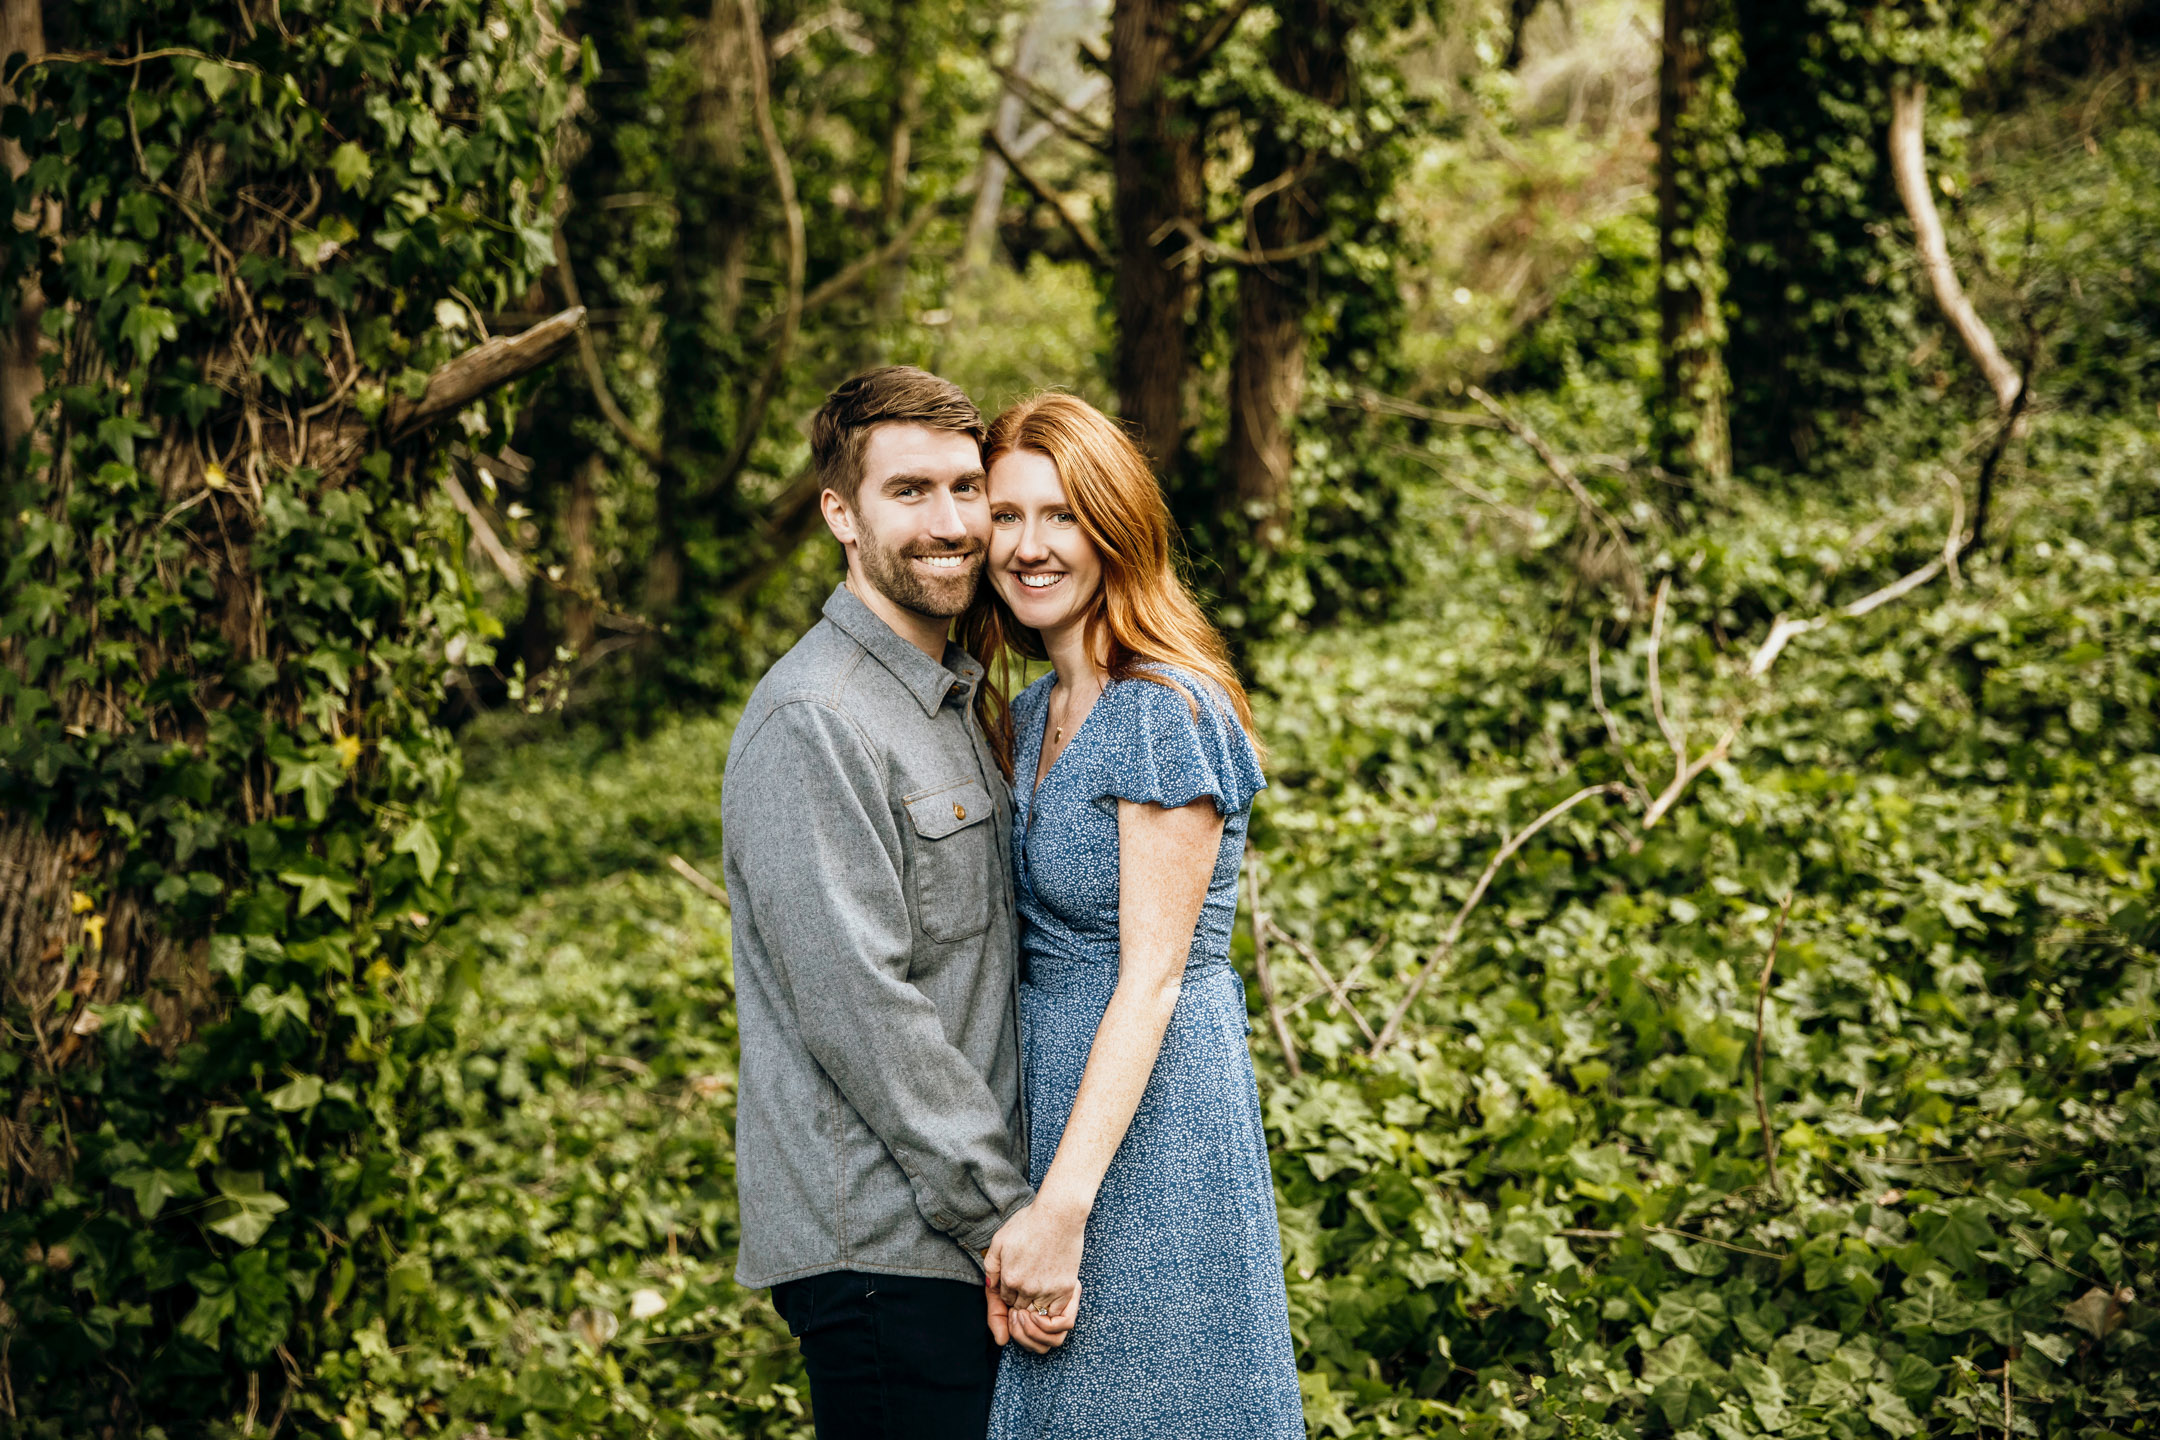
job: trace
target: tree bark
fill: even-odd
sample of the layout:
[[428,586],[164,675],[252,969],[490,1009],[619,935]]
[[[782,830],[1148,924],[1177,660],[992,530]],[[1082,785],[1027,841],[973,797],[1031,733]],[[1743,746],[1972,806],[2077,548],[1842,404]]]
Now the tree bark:
[[[1249,257],[1239,271],[1236,307],[1237,324],[1230,380],[1230,412],[1224,459],[1231,495],[1250,545],[1262,552],[1277,550],[1286,539],[1291,500],[1292,449],[1291,422],[1303,396],[1307,365],[1305,327],[1311,296],[1313,258],[1273,263]],[[1246,253],[1251,257],[1292,251],[1323,233],[1326,223],[1323,208],[1331,164],[1285,135],[1279,126],[1261,125],[1253,139],[1253,159],[1246,178]],[[1284,88],[1321,106],[1339,109],[1348,99],[1350,68],[1346,48],[1353,20],[1340,0],[1289,0],[1282,8],[1271,68]]]
[[[135,995],[151,1007],[160,1044],[178,1044],[205,1012],[212,990],[198,950],[177,948],[158,926],[146,895],[116,883],[103,916],[79,912],[71,897],[116,863],[106,832],[82,814],[59,824],[37,815],[10,813],[0,825],[0,1001],[27,1017],[31,1045],[45,1071],[67,1063],[97,1030],[84,1007]],[[222,624],[238,664],[266,657],[260,584],[250,567],[250,510],[230,495],[242,476],[260,469],[318,468],[325,488],[338,486],[375,443],[409,441],[492,390],[528,374],[570,348],[583,311],[560,314],[518,336],[498,337],[449,361],[432,374],[423,398],[371,427],[352,416],[297,437],[278,424],[261,425],[256,450],[261,465],[243,457],[229,478],[209,479],[184,426],[177,422],[141,450],[143,472],[161,477],[165,498],[178,511],[215,506],[217,561],[210,567],[225,598]],[[104,691],[73,683],[56,689],[57,720],[74,733],[111,729],[115,716]],[[239,817],[252,824],[279,809],[267,761],[241,789]],[[134,725],[151,741],[200,740],[178,709],[158,709]],[[151,514],[138,533],[113,539],[117,550],[156,534],[169,544],[174,516]],[[48,1148],[24,1144],[12,1156],[40,1179],[57,1159]],[[187,674],[186,656],[145,653],[140,663]],[[9,1156],[11,1117],[0,1115],[0,1166]],[[77,997],[65,1017],[55,1015],[55,1003],[65,991]]]
[[[40,321],[44,307],[43,294],[34,277],[27,277],[18,291],[14,319],[0,335],[0,437],[9,453],[33,429],[37,397],[43,388],[40,366]],[[41,55],[46,49],[40,0],[5,0],[0,5],[0,61],[13,54]],[[18,143],[0,138],[0,153],[12,179],[20,179],[29,162]],[[12,223],[26,230],[37,225],[36,216],[17,212]],[[0,83],[0,108],[17,101],[12,88]]]
[[1115,305],[1117,332],[1114,370],[1120,410],[1160,473],[1175,469],[1183,446],[1186,385],[1191,364],[1186,318],[1197,295],[1197,265],[1164,265],[1183,246],[1176,224],[1202,217],[1202,129],[1188,102],[1170,88],[1180,57],[1176,0],[1116,0],[1111,27],[1112,124],[1116,225]]
[[1891,120],[1888,141],[1889,157],[1898,194],[1914,226],[1920,262],[1937,301],[1971,358],[1982,372],[1997,401],[1999,412],[2009,415],[2024,385],[2016,368],[2004,357],[1991,331],[1965,293],[1949,256],[1945,232],[1930,189],[1924,151],[1925,85],[1909,79],[1893,87]]
[[1664,465],[1675,473],[1712,479],[1724,477],[1730,464],[1720,315],[1722,157],[1705,154],[1709,114],[1709,44],[1712,28],[1723,16],[1722,0],[1664,0],[1657,135],[1661,389],[1659,448]]

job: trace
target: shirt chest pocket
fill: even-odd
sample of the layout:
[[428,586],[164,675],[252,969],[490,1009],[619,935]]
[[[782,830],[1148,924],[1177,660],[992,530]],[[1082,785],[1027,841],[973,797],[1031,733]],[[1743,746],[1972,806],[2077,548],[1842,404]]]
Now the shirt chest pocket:
[[911,877],[919,926],[932,941],[951,942],[975,936],[989,927],[996,858],[993,835],[994,804],[986,788],[979,781],[961,781],[905,799],[914,835],[914,858]]

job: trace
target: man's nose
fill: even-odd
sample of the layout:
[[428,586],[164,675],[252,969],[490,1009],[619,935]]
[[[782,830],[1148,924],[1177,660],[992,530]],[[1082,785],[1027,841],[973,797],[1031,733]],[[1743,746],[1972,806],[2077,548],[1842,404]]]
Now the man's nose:
[[953,542],[964,541],[969,535],[958,505],[951,491],[942,488],[935,491],[931,500],[928,518],[930,535],[938,539]]

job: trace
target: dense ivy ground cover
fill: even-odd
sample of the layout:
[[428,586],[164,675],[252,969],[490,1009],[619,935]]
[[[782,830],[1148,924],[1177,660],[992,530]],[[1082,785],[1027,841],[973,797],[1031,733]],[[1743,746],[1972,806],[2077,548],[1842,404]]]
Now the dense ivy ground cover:
[[[2040,436],[2005,560],[1968,556],[1961,578],[1799,641],[1762,686],[1727,678],[1780,611],[1802,616],[1859,596],[1925,561],[1948,523],[1932,474],[1854,478],[1859,501],[1754,502],[1658,559],[1677,585],[1663,681],[1699,752],[1742,710],[1753,718],[1666,824],[1643,835],[1623,804],[1578,808],[1504,874],[1428,1002],[1416,1041],[1370,1062],[1347,1015],[1312,1014],[1307,1079],[1271,1085],[1268,1099],[1311,1417],[1324,1433],[1958,1434],[2138,1434],[2157,1423],[2155,1282],[2160,1105],[2153,1096],[2157,783],[2152,707],[2160,676],[2150,423]],[[1389,628],[1273,654],[1262,671],[1279,784],[1259,831],[1277,910],[1340,975],[1370,950],[1380,998],[1432,943],[1502,835],[1583,784],[1623,778],[1622,754],[1658,789],[1674,765],[1646,701],[1648,636],[1638,624],[1602,665],[1617,749],[1590,695],[1584,637],[1595,616],[1554,614],[1532,568],[1469,545],[1418,612]],[[1793,908],[1764,1004],[1764,1092],[1781,1163],[1770,1185],[1751,1066],[1759,974],[1785,896]],[[1444,465],[1491,471],[1470,447],[1442,446]]]
[[[2155,1427],[2160,1224],[2153,884],[2160,787],[2152,714],[2160,670],[2160,518],[2151,501],[2154,427],[2123,420],[2101,429],[2040,425],[2003,559],[1976,557],[1894,607],[1796,640],[1762,687],[1732,674],[1778,610],[1800,616],[1873,589],[1939,547],[1946,497],[1930,476],[1861,476],[1801,499],[1731,496],[1731,516],[1649,558],[1676,581],[1662,677],[1699,750],[1741,705],[1751,717],[1732,751],[1641,844],[1627,803],[1592,801],[1544,834],[1500,878],[1397,1048],[1372,1061],[1353,1018],[1316,1000],[1293,1018],[1306,1074],[1289,1079],[1263,1020],[1254,1033],[1276,1162],[1293,1314],[1314,1434],[1832,1436],[2000,1433],[2055,1436],[2139,1435]],[[437,947],[440,976],[472,980],[460,1056],[436,1072],[443,1124],[414,1156],[416,1235],[347,1418],[350,1434],[786,1435],[807,1433],[795,1352],[762,1297],[732,1287],[732,1033],[725,911],[667,864],[671,855],[714,873],[725,718],[677,722],[640,741],[491,728],[474,742],[461,880],[474,906]],[[1626,773],[1588,691],[1585,636],[1602,624],[1604,690],[1633,767],[1658,787],[1671,763],[1647,706],[1647,632],[1563,603],[1551,523],[1506,539],[1487,510],[1438,485],[1412,497],[1434,557],[1396,623],[1261,653],[1262,718],[1276,755],[1257,837],[1268,908],[1339,977],[1370,955],[1352,993],[1373,1026],[1506,832],[1574,788]],[[1764,1001],[1764,1090],[1781,1161],[1770,1187],[1752,1088],[1759,969],[1787,894],[1793,910]],[[1529,472],[1464,440],[1434,455],[1490,481]],[[1319,985],[1280,944],[1272,961],[1291,1000]]]

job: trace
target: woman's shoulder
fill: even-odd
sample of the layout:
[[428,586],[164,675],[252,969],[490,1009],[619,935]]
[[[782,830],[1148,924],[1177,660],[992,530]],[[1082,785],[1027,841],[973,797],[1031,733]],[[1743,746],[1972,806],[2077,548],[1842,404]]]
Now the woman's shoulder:
[[1195,723],[1212,723],[1235,714],[1226,691],[1218,682],[1176,664],[1154,660],[1140,662],[1117,686],[1122,702],[1138,711],[1167,716],[1173,708]]
[[1178,808],[1203,794],[1215,796],[1220,813],[1227,815],[1244,810],[1266,782],[1256,751],[1225,689],[1219,683],[1179,665],[1145,661],[1114,687],[1117,709],[1103,748],[1106,796]]

